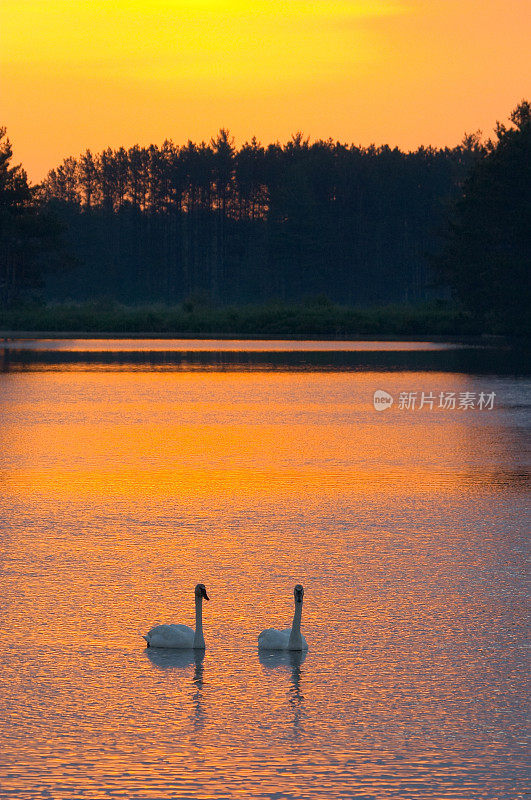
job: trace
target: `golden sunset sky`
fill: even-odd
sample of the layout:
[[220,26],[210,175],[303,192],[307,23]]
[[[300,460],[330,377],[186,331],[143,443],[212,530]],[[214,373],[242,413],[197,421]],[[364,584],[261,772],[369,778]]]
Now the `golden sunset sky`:
[[489,134],[496,119],[504,119],[522,98],[530,95],[531,0],[289,0],[256,0],[249,2],[222,0],[2,0],[0,5],[2,125],[6,125],[17,157],[35,182],[68,155],[125,145],[208,139],[221,127],[229,127],[239,144],[255,135],[264,143],[286,140],[299,129],[313,139],[329,137],[362,145],[387,143],[409,149],[421,144],[454,145],[467,133],[480,129]]

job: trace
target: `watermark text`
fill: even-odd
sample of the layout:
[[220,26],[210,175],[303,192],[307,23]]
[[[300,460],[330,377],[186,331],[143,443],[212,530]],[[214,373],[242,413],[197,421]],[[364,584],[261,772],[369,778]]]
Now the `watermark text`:
[[[494,409],[495,392],[447,391],[436,392],[432,391],[401,391],[398,396],[397,409],[406,411],[423,410],[451,410],[468,411],[472,410],[485,411]],[[373,402],[374,408],[378,411],[388,410],[394,403],[394,396],[383,390],[374,391]]]

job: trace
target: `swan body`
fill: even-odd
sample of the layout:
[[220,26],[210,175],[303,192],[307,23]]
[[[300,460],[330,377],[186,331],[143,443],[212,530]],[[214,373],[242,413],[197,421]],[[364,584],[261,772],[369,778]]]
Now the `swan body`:
[[188,626],[180,624],[161,624],[152,628],[144,637],[149,647],[164,648],[190,649],[194,648],[195,630]]
[[180,624],[164,624],[155,626],[143,637],[146,641],[148,647],[175,649],[205,649],[205,643],[202,625],[202,602],[203,598],[209,600],[204,584],[198,584],[195,588],[195,602],[196,624],[195,630],[188,626]]
[[303,651],[308,649],[308,645],[305,638],[301,632],[302,604],[303,602],[304,588],[299,584],[294,587],[295,609],[292,627],[284,630],[268,629],[262,631],[258,638],[258,649],[269,650],[294,651]]
[[297,643],[292,642],[291,644],[298,644],[298,646],[290,646],[290,640],[292,629],[279,630],[270,628],[263,631],[259,636],[258,641],[258,645],[260,649],[285,651],[289,650],[298,651],[308,650],[308,645],[304,636],[300,633],[300,641]]

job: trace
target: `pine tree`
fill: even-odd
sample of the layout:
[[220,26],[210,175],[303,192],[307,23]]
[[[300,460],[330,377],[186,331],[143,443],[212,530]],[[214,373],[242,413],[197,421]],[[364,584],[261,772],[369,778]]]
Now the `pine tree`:
[[512,125],[508,127],[498,122],[495,131],[495,139],[487,142],[483,155],[477,159],[463,186],[461,195],[454,206],[450,222],[447,246],[440,265],[444,275],[448,279],[460,301],[491,329],[523,335],[529,332],[531,244],[531,105],[524,100],[510,115]]
[[4,127],[0,127],[0,307],[6,308],[25,298],[37,287],[41,285],[41,273],[44,256],[56,246],[58,228],[49,215],[40,212],[35,190],[29,186],[26,173],[20,165],[12,166],[12,148]]

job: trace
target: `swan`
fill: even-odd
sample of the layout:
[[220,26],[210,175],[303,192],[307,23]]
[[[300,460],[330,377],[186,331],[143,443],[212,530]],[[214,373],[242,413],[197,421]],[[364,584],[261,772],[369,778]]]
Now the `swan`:
[[164,624],[153,627],[147,634],[143,636],[147,643],[147,647],[182,649],[204,649],[205,647],[202,624],[202,602],[203,598],[209,600],[204,584],[197,584],[195,588],[195,609],[196,625],[195,630],[185,625],[177,624]]
[[298,583],[294,588],[295,608],[292,627],[284,630],[268,629],[262,631],[258,638],[258,645],[259,649],[270,650],[285,650],[302,651],[308,649],[308,645],[300,630],[302,613],[302,606],[304,594],[304,587]]

